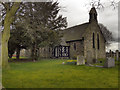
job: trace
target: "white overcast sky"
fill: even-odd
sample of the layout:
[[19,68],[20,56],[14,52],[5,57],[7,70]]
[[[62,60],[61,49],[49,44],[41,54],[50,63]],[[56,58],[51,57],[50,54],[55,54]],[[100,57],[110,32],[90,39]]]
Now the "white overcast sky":
[[[89,11],[91,8],[92,7],[88,4],[92,1],[90,0],[58,0],[60,6],[62,7],[60,13],[61,14],[66,17],[67,17],[68,27],[70,27],[84,23],[89,21]],[[104,24],[112,33],[115,38],[118,38],[118,8],[114,9],[112,8],[114,7],[110,7],[110,5],[111,3],[109,2],[113,0],[101,0],[101,2],[104,6],[106,8],[98,10],[97,9],[98,17],[98,22]],[[114,43],[116,42],[112,43],[110,47],[108,48],[107,49],[107,50],[112,49],[110,50],[114,50],[118,49],[118,43]],[[116,0],[117,2],[119,1],[117,0]]]

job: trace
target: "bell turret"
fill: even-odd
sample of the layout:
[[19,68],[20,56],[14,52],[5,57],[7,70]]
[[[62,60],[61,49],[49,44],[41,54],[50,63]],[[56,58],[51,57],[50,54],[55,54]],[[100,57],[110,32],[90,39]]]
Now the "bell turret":
[[97,12],[95,8],[96,7],[92,7],[89,13],[89,22],[96,21],[97,23]]

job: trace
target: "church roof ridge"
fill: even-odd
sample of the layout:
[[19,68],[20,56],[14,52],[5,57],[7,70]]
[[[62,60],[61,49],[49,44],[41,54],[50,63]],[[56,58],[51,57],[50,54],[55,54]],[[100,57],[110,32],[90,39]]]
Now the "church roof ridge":
[[90,24],[88,23],[90,22],[85,22],[87,23],[84,23],[72,26],[68,28],[64,29],[65,30],[73,28],[80,27],[86,25]]

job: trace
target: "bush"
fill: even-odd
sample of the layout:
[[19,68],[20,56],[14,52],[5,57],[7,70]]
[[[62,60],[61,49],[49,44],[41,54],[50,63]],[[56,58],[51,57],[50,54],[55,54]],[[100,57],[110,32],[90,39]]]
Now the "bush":
[[65,63],[65,64],[76,65],[77,64],[77,60],[67,60]]
[[77,62],[77,60],[67,60],[67,62]]

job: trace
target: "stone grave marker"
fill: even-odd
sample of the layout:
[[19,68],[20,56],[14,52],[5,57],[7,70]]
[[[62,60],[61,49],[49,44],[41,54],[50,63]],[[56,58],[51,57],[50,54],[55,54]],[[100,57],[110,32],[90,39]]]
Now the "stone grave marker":
[[85,62],[84,56],[80,55],[78,55],[77,58],[77,65],[81,65],[86,63]]
[[116,59],[118,62],[119,58],[119,50],[116,50]]
[[89,64],[93,63],[92,54],[91,50],[90,52],[89,50],[86,58],[87,60],[87,64]]
[[109,59],[108,57],[104,64],[104,67],[108,68],[111,67],[115,67],[115,62],[114,58],[109,57]]

